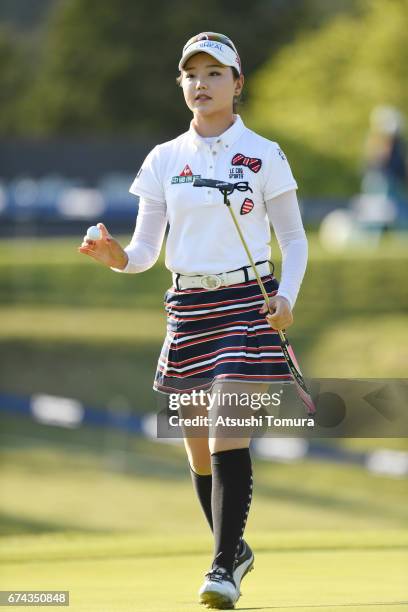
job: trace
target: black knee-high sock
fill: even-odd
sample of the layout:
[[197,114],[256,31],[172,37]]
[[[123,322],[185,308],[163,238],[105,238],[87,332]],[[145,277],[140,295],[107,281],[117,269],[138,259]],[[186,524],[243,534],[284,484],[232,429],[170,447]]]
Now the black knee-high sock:
[[241,448],[217,452],[211,455],[212,473],[212,508],[213,526],[215,546],[213,567],[223,567],[232,573],[235,559],[239,551],[252,498],[252,469],[249,448]]
[[211,506],[212,478],[212,474],[206,475],[200,475],[195,472],[190,465],[190,469],[193,485],[207,520],[212,531],[213,529],[212,510]]

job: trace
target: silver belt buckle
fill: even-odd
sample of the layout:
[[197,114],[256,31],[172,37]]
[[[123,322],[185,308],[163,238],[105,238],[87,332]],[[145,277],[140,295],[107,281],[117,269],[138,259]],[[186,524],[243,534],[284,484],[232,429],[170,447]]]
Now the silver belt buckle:
[[201,277],[200,282],[202,287],[206,289],[216,289],[220,287],[222,283],[221,275],[217,275],[211,274],[210,275],[206,275]]

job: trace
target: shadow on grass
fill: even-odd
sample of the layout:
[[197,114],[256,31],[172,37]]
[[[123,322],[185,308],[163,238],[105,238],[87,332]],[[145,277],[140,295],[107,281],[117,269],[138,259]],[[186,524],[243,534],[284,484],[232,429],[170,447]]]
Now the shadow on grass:
[[95,534],[103,533],[107,533],[107,530],[101,530],[81,529],[77,524],[73,525],[66,523],[60,523],[53,521],[48,521],[29,518],[16,515],[11,515],[0,511],[0,537],[19,535],[37,535],[51,533],[61,533],[70,532],[87,533],[91,532]]
[[288,502],[298,507],[305,507],[324,509],[325,511],[342,512],[362,517],[376,517],[381,516],[385,519],[394,520],[398,525],[402,526],[406,525],[407,519],[407,513],[405,505],[398,506],[389,504],[377,503],[372,498],[368,499],[347,499],[344,495],[344,489],[343,487],[337,495],[331,488],[327,494],[319,492],[299,490],[294,489],[296,483],[290,483],[288,487],[272,485],[268,485],[260,480],[256,484],[256,494],[271,499],[278,499],[279,501]]
[[73,398],[82,402],[88,406],[99,407],[103,410],[124,409],[142,413],[157,409],[156,395],[152,390],[153,380],[161,344],[140,342],[131,345],[113,341],[109,342],[83,342],[63,340],[56,342],[50,339],[30,339],[0,340],[0,353],[8,357],[3,359],[0,375],[0,388],[2,392],[19,395],[46,394]]
[[70,476],[75,472],[79,477],[90,478],[94,473],[108,472],[149,479],[181,481],[189,478],[188,462],[183,449],[157,443],[122,432],[92,427],[84,427],[77,429],[69,429],[49,426],[37,423],[26,417],[4,416],[0,418],[0,444],[1,448],[0,459],[4,467],[22,469],[28,477],[39,478],[51,472]]

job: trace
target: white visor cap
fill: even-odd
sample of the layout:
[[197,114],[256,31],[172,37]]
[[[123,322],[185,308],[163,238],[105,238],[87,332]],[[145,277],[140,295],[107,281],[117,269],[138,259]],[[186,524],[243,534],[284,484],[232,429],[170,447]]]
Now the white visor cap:
[[220,42],[211,40],[200,40],[198,41],[186,46],[183,50],[182,58],[179,63],[179,70],[181,70],[188,59],[194,55],[201,52],[209,54],[225,66],[230,66],[236,69],[239,75],[241,72],[241,63],[238,54],[229,46]]

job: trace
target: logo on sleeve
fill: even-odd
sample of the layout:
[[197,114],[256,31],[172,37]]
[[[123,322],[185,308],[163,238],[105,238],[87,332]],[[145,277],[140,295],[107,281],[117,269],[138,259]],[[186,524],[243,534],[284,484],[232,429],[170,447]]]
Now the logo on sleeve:
[[189,165],[187,163],[185,166],[178,176],[173,176],[171,180],[171,184],[189,183],[193,182],[195,178],[199,178],[202,176],[200,175],[194,175]]
[[254,207],[254,201],[248,198],[245,198],[240,210],[240,214],[243,215],[247,214],[252,211]]
[[283,152],[280,148],[279,146],[277,150],[279,156],[280,156],[283,161],[287,161],[285,160],[287,159]]
[[262,164],[262,159],[256,158],[248,157],[240,153],[238,153],[233,156],[231,163],[234,166],[244,166],[249,168],[253,173],[258,173],[261,168]]

